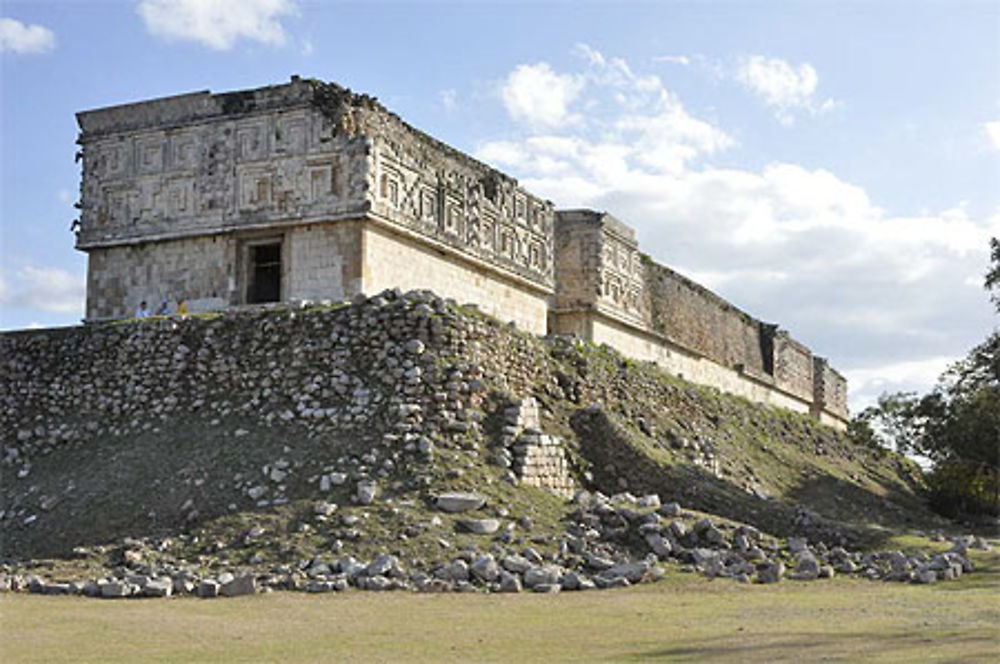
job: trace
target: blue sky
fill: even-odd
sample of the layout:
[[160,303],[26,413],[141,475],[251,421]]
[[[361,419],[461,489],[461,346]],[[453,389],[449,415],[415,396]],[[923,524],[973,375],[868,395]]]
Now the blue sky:
[[293,74],[327,79],[376,96],[410,123],[499,167],[560,207],[586,206],[609,211],[636,228],[643,251],[685,272],[758,317],[781,324],[849,375],[854,406],[868,402],[883,389],[926,389],[948,362],[961,356],[998,323],[980,283],[987,266],[987,238],[1000,233],[1000,2],[738,3],[297,2],[293,0],[184,0],[24,2],[4,0],[0,13],[0,328],[73,324],[82,314],[86,258],[74,250],[70,229],[80,173],[75,161],[75,111],[202,89],[223,91],[284,82]]

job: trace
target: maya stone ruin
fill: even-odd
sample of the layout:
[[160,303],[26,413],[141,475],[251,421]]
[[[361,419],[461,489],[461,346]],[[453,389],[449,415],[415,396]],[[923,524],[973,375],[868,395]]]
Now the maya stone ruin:
[[83,169],[77,248],[88,253],[87,322],[129,317],[141,301],[186,300],[192,313],[269,302],[338,301],[391,288],[433,290],[534,334],[558,334],[606,344],[635,359],[654,362],[670,373],[743,397],[805,413],[830,426],[847,427],[847,391],[844,377],[784,330],[750,316],[703,287],[640,253],[633,229],[606,212],[561,209],[521,188],[516,180],[406,124],[372,98],[330,83],[293,77],[287,84],[219,94],[204,91],[78,113]]

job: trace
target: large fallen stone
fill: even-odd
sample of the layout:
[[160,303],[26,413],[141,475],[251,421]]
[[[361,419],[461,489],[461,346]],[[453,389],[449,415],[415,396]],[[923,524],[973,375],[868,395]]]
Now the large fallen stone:
[[615,562],[611,558],[594,553],[588,552],[586,555],[586,566],[592,569],[601,571],[609,569],[615,565]]
[[41,594],[50,595],[61,595],[70,594],[72,590],[70,583],[49,582],[44,584],[41,590]]
[[365,577],[363,585],[359,583],[359,586],[366,590],[375,591],[383,591],[391,589],[392,585],[392,581],[384,576],[378,575]]
[[533,588],[537,585],[541,584],[548,585],[557,585],[562,581],[563,571],[560,567],[553,565],[531,567],[524,574],[524,587]]
[[485,554],[476,560],[469,568],[471,574],[485,582],[493,582],[497,580],[501,571],[493,556],[489,554]]
[[513,554],[504,557],[501,562],[502,567],[507,570],[514,573],[522,574],[531,568],[531,562],[526,558],[519,555]]
[[670,556],[672,552],[672,546],[669,541],[659,533],[655,532],[650,532],[645,538],[652,551],[662,560]]
[[500,573],[499,591],[503,593],[516,593],[521,592],[522,586],[520,578],[515,574],[505,571]]
[[783,578],[785,571],[785,565],[780,561],[764,563],[758,566],[757,578],[760,583],[766,584],[779,582]]
[[220,583],[214,579],[204,579],[197,585],[196,594],[199,598],[214,598],[219,596]]
[[612,577],[606,577],[598,575],[593,580],[597,588],[605,589],[627,587],[631,585],[627,578],[622,576]]
[[721,555],[719,552],[711,549],[703,548],[695,548],[690,551],[691,560],[697,568],[702,569],[719,560]]
[[126,582],[114,580],[112,581],[104,581],[99,583],[101,597],[108,598],[120,598],[132,596],[135,588]]
[[478,509],[484,506],[486,502],[485,498],[479,494],[468,492],[447,492],[437,496],[435,500],[435,506],[445,512],[454,513],[468,511]]
[[398,568],[398,560],[395,556],[387,554],[378,555],[367,567],[366,572],[367,576],[386,576]]
[[443,566],[435,571],[435,576],[440,579],[456,582],[461,581],[468,581],[469,577],[469,569],[467,563],[461,560],[456,560]]
[[501,523],[498,519],[488,518],[483,519],[463,519],[458,522],[458,526],[464,531],[475,534],[490,534],[495,533],[500,527]]
[[169,597],[173,591],[173,581],[170,577],[165,576],[151,579],[142,587],[141,594],[147,597]]
[[222,586],[220,590],[221,595],[228,597],[233,597],[254,594],[257,588],[255,576],[248,574],[246,575],[238,576]]
[[798,555],[795,573],[795,578],[802,580],[813,580],[819,577],[820,566],[816,557],[806,549]]
[[598,576],[608,579],[623,578],[627,579],[631,583],[637,583],[641,581],[646,574],[650,572],[651,566],[647,561],[638,561],[619,564],[600,572]]
[[310,593],[324,593],[336,591],[335,583],[333,581],[325,580],[312,580],[304,588],[305,592]]
[[338,570],[348,578],[354,578],[364,573],[367,569],[367,565],[361,563],[351,556],[342,557],[338,562]]
[[363,505],[369,505],[373,503],[377,493],[377,485],[375,481],[371,480],[362,480],[357,483],[356,492],[356,497],[359,503]]

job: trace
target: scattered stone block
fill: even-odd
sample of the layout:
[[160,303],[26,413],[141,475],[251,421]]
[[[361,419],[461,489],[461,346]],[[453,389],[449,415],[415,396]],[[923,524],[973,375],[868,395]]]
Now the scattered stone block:
[[257,592],[257,585],[255,577],[249,573],[244,575],[237,576],[223,585],[220,590],[221,595],[227,597],[235,597],[253,594]]
[[486,499],[482,496],[478,494],[469,492],[446,492],[438,495],[435,499],[435,506],[443,511],[451,513],[455,513],[474,510],[482,508],[486,504]]

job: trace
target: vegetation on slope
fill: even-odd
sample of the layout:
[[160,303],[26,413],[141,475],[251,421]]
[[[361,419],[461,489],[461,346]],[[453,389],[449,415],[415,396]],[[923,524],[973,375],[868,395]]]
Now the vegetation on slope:
[[[0,489],[3,556],[10,558],[60,558],[37,563],[67,578],[73,570],[137,560],[209,571],[243,566],[287,575],[323,560],[390,553],[418,570],[492,540],[494,546],[529,547],[554,560],[578,506],[519,482],[496,460],[504,410],[517,400],[533,396],[541,405],[543,431],[563,438],[577,487],[607,494],[656,492],[662,499],[780,536],[800,534],[832,543],[874,546],[902,528],[945,528],[924,506],[919,469],[899,455],[853,444],[846,436],[801,416],[686,383],[606,348],[564,339],[540,340],[426,294],[388,293],[350,305],[310,310],[257,310],[209,319],[164,320],[8,337],[4,436],[5,481]],[[447,490],[478,491],[488,502],[478,515],[505,524],[494,540],[462,531],[459,516],[435,510],[434,497]],[[378,484],[374,503],[358,500],[361,482]],[[638,541],[632,555],[646,555],[649,547]]]

